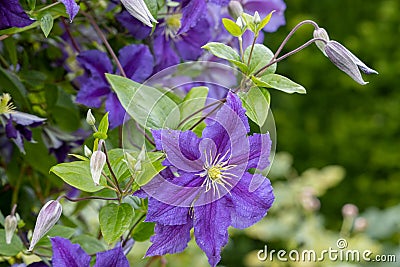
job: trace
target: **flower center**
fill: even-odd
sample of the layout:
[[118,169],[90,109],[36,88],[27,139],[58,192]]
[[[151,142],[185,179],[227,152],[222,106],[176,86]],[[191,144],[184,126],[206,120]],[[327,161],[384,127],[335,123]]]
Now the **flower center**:
[[203,167],[205,171],[197,175],[201,177],[205,177],[204,181],[202,185],[205,187],[205,191],[207,192],[213,189],[214,194],[218,194],[218,197],[220,197],[220,186],[224,189],[229,192],[229,186],[231,189],[232,185],[228,180],[229,180],[238,176],[230,172],[236,165],[229,164],[230,158],[226,158],[229,152],[229,149],[222,157],[220,153],[213,158],[210,150],[208,154],[205,151],[205,162]]
[[181,27],[181,20],[182,14],[176,13],[178,14],[169,15],[171,16],[166,17],[165,21],[166,27],[166,33],[167,37],[174,38],[176,34]]
[[12,102],[9,101],[11,101],[11,97],[8,93],[4,93],[1,97],[0,95],[0,114],[12,113],[13,112],[15,108]]

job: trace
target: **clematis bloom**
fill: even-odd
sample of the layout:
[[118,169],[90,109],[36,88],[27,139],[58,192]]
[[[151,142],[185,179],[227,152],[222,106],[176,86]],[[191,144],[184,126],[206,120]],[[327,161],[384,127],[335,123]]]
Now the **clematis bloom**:
[[147,221],[156,223],[155,230],[155,235],[151,237],[152,244],[145,256],[162,255],[168,253],[177,253],[183,251],[190,240],[190,229],[194,228],[195,239],[200,248],[206,253],[210,265],[215,266],[220,260],[221,249],[228,241],[228,227],[232,226],[241,229],[249,227],[263,218],[274,201],[274,197],[270,181],[260,174],[247,172],[251,169],[265,169],[270,163],[268,159],[271,147],[271,142],[269,134],[254,134],[248,137],[249,126],[245,111],[238,96],[230,92],[227,96],[227,101],[216,115],[203,131],[201,139],[190,131],[183,132],[176,130],[161,129],[152,131],[157,149],[165,151],[166,159],[163,164],[169,167],[142,188],[138,195],[144,197],[149,196]]

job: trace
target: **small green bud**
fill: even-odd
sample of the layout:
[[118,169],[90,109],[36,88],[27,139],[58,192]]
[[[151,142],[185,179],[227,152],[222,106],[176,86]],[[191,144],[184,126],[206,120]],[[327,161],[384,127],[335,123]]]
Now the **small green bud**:
[[4,223],[5,233],[6,243],[7,244],[11,244],[12,238],[16,229],[17,229],[18,222],[16,216],[14,215],[9,215],[5,218]]
[[92,154],[92,152],[89,147],[88,148],[85,144],[84,147],[84,155],[88,158],[90,158]]
[[244,27],[246,26],[242,18],[240,17],[238,17],[236,21],[236,24],[243,30]]
[[99,139],[106,140],[108,137],[108,135],[104,133],[100,132],[97,132],[93,134],[93,136],[95,139]]
[[235,20],[241,16],[243,12],[243,8],[241,3],[238,1],[230,1],[230,2],[228,6],[228,11],[232,18]]
[[256,11],[255,11],[253,19],[253,21],[256,25],[260,23],[261,21],[261,19],[259,13]]
[[96,121],[94,116],[93,115],[91,111],[91,109],[89,109],[87,113],[86,120],[87,123],[91,126],[95,126]]

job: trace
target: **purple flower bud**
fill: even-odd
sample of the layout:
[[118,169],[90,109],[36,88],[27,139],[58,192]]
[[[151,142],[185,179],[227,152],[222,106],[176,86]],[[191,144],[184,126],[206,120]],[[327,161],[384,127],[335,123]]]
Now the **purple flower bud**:
[[334,64],[341,70],[350,76],[354,80],[362,85],[368,84],[362,78],[360,70],[367,74],[379,74],[376,71],[368,67],[360,60],[345,47],[341,44],[335,41],[329,41],[326,45],[324,50],[326,55],[331,61]]
[[12,215],[8,215],[5,219],[4,224],[5,232],[6,244],[11,244],[12,238],[17,227],[17,223],[18,224],[16,216]]
[[56,223],[59,219],[61,215],[62,211],[62,207],[60,203],[56,200],[50,200],[43,206],[38,215],[34,230],[33,235],[30,246],[28,251],[32,251],[34,247],[38,242]]
[[95,185],[99,185],[99,183],[102,171],[106,162],[106,157],[105,153],[100,150],[94,151],[90,159],[90,169],[93,181],[94,181]]

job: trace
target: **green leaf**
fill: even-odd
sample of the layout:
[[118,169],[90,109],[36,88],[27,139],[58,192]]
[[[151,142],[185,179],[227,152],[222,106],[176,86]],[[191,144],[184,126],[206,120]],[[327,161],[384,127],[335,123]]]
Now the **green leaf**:
[[45,236],[40,239],[36,246],[37,247],[49,247],[51,246],[51,242],[49,237],[53,237],[57,236],[65,238],[71,238],[74,234],[76,231],[77,230],[73,228],[60,225],[54,225],[51,229]]
[[106,74],[106,77],[113,89],[117,94],[118,98],[121,102],[122,105],[128,113],[134,119],[141,125],[148,128],[155,129],[166,128],[175,129],[179,122],[180,117],[179,110],[173,100],[159,90],[155,88],[143,85],[126,78],[121,77],[117,75]]
[[18,63],[17,50],[16,40],[13,38],[8,38],[2,41],[6,50],[10,60],[15,69]]
[[232,36],[238,37],[242,35],[242,29],[233,21],[229,19],[225,18],[223,18],[222,21],[225,28]]
[[1,211],[0,212],[0,225],[4,226],[4,222],[5,218]]
[[[155,176],[162,170],[166,168],[161,163],[164,158],[164,153],[160,152],[148,152],[146,153],[145,154],[145,158],[141,163],[141,170],[139,173],[132,170],[131,169],[132,175],[135,175],[135,182],[140,186],[142,186],[148,183]],[[140,151],[132,151],[134,152],[129,152],[129,153],[133,158],[137,159],[139,155]],[[126,167],[126,162],[125,165]]]
[[105,241],[110,244],[115,241],[122,236],[123,233],[129,229],[132,220],[134,215],[133,209],[129,204],[123,203],[119,205],[114,203],[112,203],[103,207],[100,211],[99,218],[101,231],[103,235]]
[[10,93],[16,106],[20,108],[24,109],[29,107],[28,103],[25,97],[27,94],[27,92],[24,86],[16,76],[12,73],[0,67],[0,91]]
[[[124,180],[130,176],[130,173],[128,168],[124,160],[125,159],[124,152],[126,150],[117,148],[118,149],[113,149],[109,151],[108,150],[108,154],[109,160],[115,175],[117,176],[117,180],[119,181],[123,181]],[[106,174],[110,175],[108,168],[104,170]]]
[[107,112],[103,117],[101,121],[100,122],[98,130],[100,133],[107,134],[109,126],[109,122],[108,117],[109,113]]
[[246,72],[247,68],[246,64],[242,63],[239,54],[232,48],[222,43],[213,42],[209,42],[211,43],[208,43],[201,48],[203,48],[209,51],[214,55],[219,58],[227,60],[238,67],[244,72]]
[[240,95],[243,105],[246,110],[246,115],[259,126],[263,126],[267,118],[270,104],[270,96],[268,90],[260,90],[258,87],[254,86],[246,93],[241,93]]
[[288,93],[297,93],[304,94],[306,93],[306,89],[302,86],[292,81],[286,77],[276,74],[268,74],[260,77],[261,78],[252,77],[253,82],[258,86],[267,88],[271,88],[279,90]]
[[[255,73],[262,68],[268,64],[273,57],[274,56],[270,49],[265,46],[261,44],[255,44],[252,54],[249,67],[248,68],[248,74],[252,74]],[[276,64],[274,64],[269,67],[262,73],[266,74],[275,73],[276,69]],[[251,46],[250,46],[245,50],[244,57],[244,62],[248,62],[248,59],[250,55],[251,50]]]
[[71,241],[73,242],[71,243],[76,243],[80,244],[82,248],[86,253],[91,254],[95,254],[98,252],[102,251],[107,250],[107,246],[101,241],[94,237],[89,235],[81,235],[74,237]]
[[35,8],[36,4],[36,0],[27,0],[28,5],[30,10],[32,10],[32,12]]
[[156,19],[157,19],[158,9],[158,7],[157,0],[144,0],[144,1],[152,16]]
[[142,221],[136,226],[132,232],[132,237],[135,241],[142,242],[148,240],[154,233],[154,229],[155,223],[150,222],[146,222]]
[[5,239],[5,231],[4,229],[0,229],[0,255],[5,256],[14,256],[21,252],[24,249],[23,244],[18,236],[14,235],[12,239],[11,244],[6,244]]
[[199,112],[189,119],[187,118],[195,112],[203,108],[206,102],[207,97],[209,89],[207,87],[201,86],[199,87],[193,87],[186,96],[183,101],[181,105],[179,106],[180,110],[181,116],[180,120],[181,122],[188,119],[180,128],[182,130],[186,130],[191,128],[202,116],[202,112]]
[[276,11],[274,10],[270,12],[260,23],[257,28],[258,30],[259,31],[263,29],[269,22],[272,16],[272,14]]
[[40,26],[46,38],[47,38],[51,31],[53,27],[54,20],[51,14],[49,13],[47,13],[43,15],[40,20]]
[[[73,161],[75,162],[62,163],[54,166],[49,170],[61,178],[64,182],[81,190],[87,192],[95,192],[100,190],[104,188],[103,186],[96,186],[93,181],[90,171],[90,161]],[[100,184],[105,184],[105,181],[103,177],[101,177]]]

